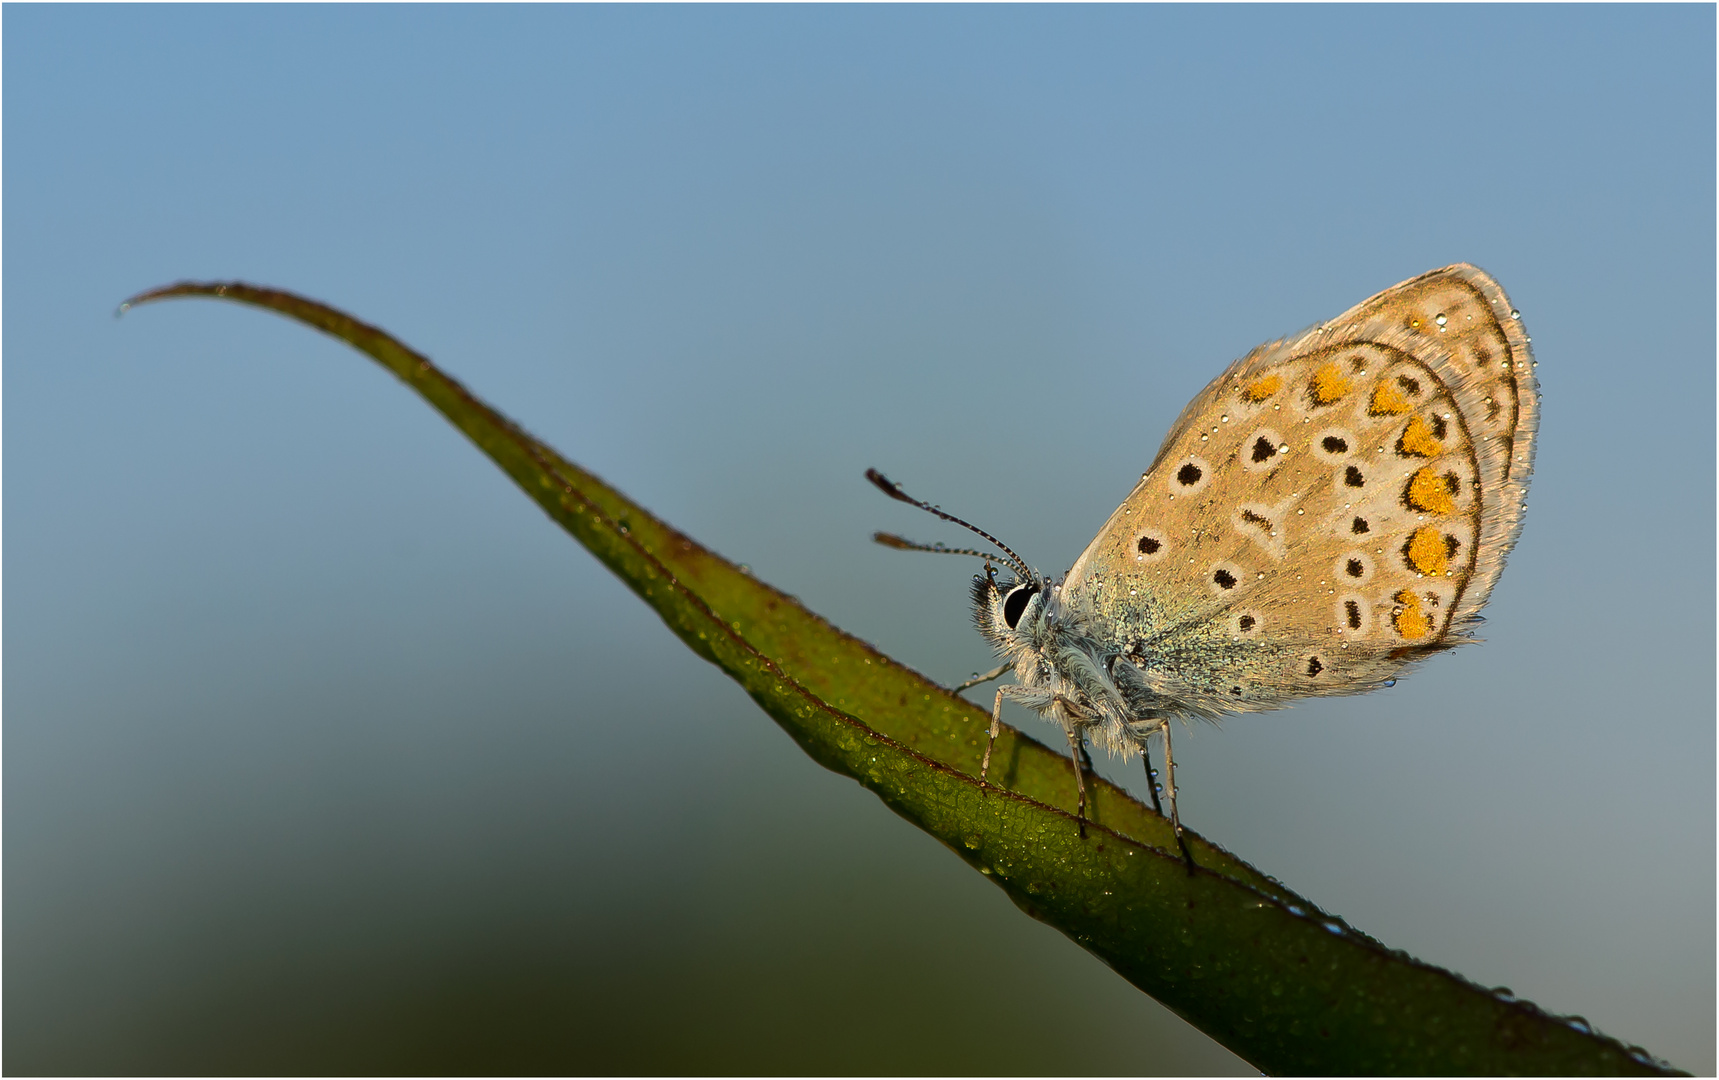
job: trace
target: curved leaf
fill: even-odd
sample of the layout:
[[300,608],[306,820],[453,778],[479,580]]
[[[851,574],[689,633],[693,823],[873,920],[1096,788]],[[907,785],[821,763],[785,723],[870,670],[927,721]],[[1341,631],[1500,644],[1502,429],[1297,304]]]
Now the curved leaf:
[[1561,1018],[1380,945],[1221,849],[1188,833],[1198,869],[1183,866],[1167,821],[1104,780],[1093,781],[1086,837],[1076,827],[1071,766],[1066,757],[1007,727],[998,742],[989,788],[976,780],[989,714],[857,640],[664,523],[512,423],[418,354],[376,328],[293,294],[236,283],[182,283],[140,294],[120,308],[172,297],[213,297],[264,307],[346,341],[393,372],[460,429],[552,517],[636,591],[693,650],[731,675],[819,764],[855,779],[996,883],[1022,910],[1058,929],[1215,1039],[1265,1071],[1282,1073],[1469,1074],[1667,1074],[1673,1071],[1644,1052],[1595,1033],[1577,1018]]

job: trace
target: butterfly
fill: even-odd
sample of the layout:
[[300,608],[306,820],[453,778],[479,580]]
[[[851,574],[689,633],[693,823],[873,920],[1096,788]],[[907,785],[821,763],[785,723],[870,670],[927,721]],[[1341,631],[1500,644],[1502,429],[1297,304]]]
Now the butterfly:
[[[1529,336],[1498,282],[1474,266],[1459,263],[1406,281],[1297,336],[1261,345],[1231,365],[1186,406],[1142,478],[1063,578],[1045,577],[994,536],[907,493],[874,469],[866,476],[887,494],[971,530],[995,546],[995,551],[917,543],[883,532],[873,538],[889,547],[976,555],[987,561],[972,590],[973,620],[1004,663],[956,690],[1011,672],[1016,680],[997,689],[980,779],[985,781],[1006,698],[1063,727],[1075,766],[1078,822],[1085,831],[1087,744],[1145,762],[1154,809],[1168,811],[1184,856],[1192,866],[1176,807],[1172,723],[1283,707],[1300,698],[1361,693],[1392,684],[1405,666],[1468,641],[1522,526],[1540,409]],[[1146,749],[1152,735],[1161,739],[1165,763],[1163,802]]]

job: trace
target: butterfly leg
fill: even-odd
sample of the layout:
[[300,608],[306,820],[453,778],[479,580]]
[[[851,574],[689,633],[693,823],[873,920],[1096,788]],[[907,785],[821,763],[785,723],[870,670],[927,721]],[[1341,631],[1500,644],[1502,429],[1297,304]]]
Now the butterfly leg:
[[987,742],[981,765],[980,781],[981,787],[986,786],[989,765],[996,740],[1000,732],[1000,719],[1001,707],[1005,694],[1009,687],[1002,687],[997,690],[994,704],[991,723],[988,734]]
[[1070,743],[1072,760],[1077,784],[1077,827],[1082,840],[1086,835],[1086,814],[1087,796],[1082,759],[1085,755],[1084,740],[1077,727],[1070,722],[1065,729]]
[[1160,794],[1158,790],[1157,773],[1151,766],[1148,747],[1145,742],[1141,741],[1140,750],[1148,781],[1148,787],[1154,812],[1163,817]]
[[1166,779],[1165,796],[1169,803],[1171,821],[1177,843],[1190,874],[1195,867],[1193,858],[1184,838],[1177,808],[1175,778],[1171,742],[1171,720],[1166,719],[1161,730],[1163,735],[1166,767],[1165,772]]
[[951,689],[951,693],[960,693],[970,688],[1000,677],[1011,669],[1013,665],[1011,661],[983,674],[978,674]]

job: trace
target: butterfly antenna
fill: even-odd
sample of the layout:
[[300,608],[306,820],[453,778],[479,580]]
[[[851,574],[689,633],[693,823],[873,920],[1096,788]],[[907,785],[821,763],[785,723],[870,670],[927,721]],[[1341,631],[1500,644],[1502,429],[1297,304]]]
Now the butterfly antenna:
[[990,561],[1006,561],[996,553],[974,548],[961,548],[951,547],[940,542],[930,544],[912,541],[892,533],[876,532],[872,538],[876,543],[893,549],[975,556]]
[[[963,527],[988,540],[1005,554],[1003,560],[1025,580],[1033,579],[1035,575],[1020,556],[996,537],[964,520],[927,503],[907,495],[900,487],[875,469],[868,469],[865,474],[867,479],[891,498],[913,505],[942,519]],[[908,550],[922,550],[956,552],[986,557],[986,553],[970,549],[951,549],[938,545],[932,546],[920,545],[889,534],[879,533],[874,535],[874,540],[887,546]]]

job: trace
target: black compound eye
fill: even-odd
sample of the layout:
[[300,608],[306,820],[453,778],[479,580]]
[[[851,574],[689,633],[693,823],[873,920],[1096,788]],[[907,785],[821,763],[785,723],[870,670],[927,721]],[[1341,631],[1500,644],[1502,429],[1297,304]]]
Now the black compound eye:
[[1023,585],[1012,590],[1006,598],[1004,604],[1004,617],[1008,628],[1015,629],[1024,613],[1029,600],[1040,591],[1037,585]]

